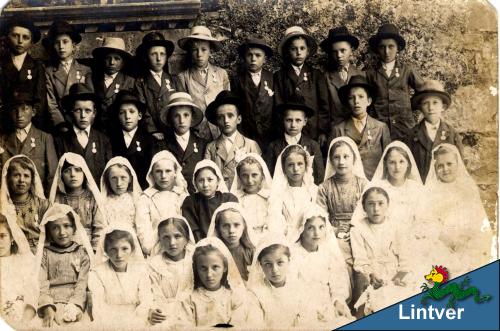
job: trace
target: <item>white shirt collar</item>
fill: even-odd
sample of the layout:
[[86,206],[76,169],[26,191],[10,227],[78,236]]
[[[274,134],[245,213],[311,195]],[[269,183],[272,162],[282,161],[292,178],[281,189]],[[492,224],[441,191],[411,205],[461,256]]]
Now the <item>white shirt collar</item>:
[[25,128],[21,129],[16,129],[16,132],[23,131],[27,134],[28,134],[31,128],[32,124],[33,123],[29,123]]
[[285,134],[285,139],[286,141],[289,145],[298,144],[301,138],[301,133],[300,133],[295,136],[291,136],[286,133]]
[[90,135],[91,125],[89,125],[86,129],[82,130],[77,127],[73,125],[73,129],[74,131],[77,135],[81,132],[83,131],[87,132],[87,136],[91,137],[90,136]]
[[395,59],[394,61],[392,61],[388,63],[382,63],[383,68],[387,71],[392,71],[395,65],[396,61]]
[[122,131],[124,135],[124,136],[128,136],[132,138],[133,138],[138,128],[137,126],[136,128],[135,128],[132,130],[128,132],[124,130],[122,130]]
[[300,66],[296,66],[292,64],[292,67],[297,75],[300,75],[301,69],[302,71],[303,64]]
[[249,70],[249,72],[252,77],[260,77],[262,72],[262,69],[260,70],[259,71],[254,73],[255,72],[250,72]]
[[366,115],[363,119],[359,119],[353,116],[352,117],[353,121],[356,122],[361,122],[363,125],[364,126],[366,125],[367,119],[368,116]]
[[426,127],[426,128],[429,132],[429,130],[437,131],[437,128],[438,130],[440,123],[440,119],[436,124],[432,124],[424,120],[424,123]]
[[238,131],[237,130],[230,136],[226,136],[228,135],[223,134],[223,138],[228,140],[233,144],[234,144],[236,137]]
[[108,79],[112,79],[114,80],[119,72],[117,72],[111,75],[109,75],[105,73],[104,76],[105,80]]
[[188,130],[187,132],[182,135],[178,135],[178,134],[174,132],[174,133],[176,140],[189,141],[190,135],[190,131]]
[[24,54],[16,55],[12,55],[12,59],[15,61],[19,61],[24,62],[25,58],[27,54],[27,52],[22,53]]

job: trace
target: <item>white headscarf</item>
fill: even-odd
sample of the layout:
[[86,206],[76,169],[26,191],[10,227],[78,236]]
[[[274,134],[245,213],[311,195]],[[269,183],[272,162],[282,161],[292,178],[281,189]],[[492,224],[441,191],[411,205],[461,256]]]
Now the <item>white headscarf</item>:
[[325,181],[335,175],[335,170],[333,166],[332,161],[330,157],[333,145],[340,141],[347,143],[351,148],[354,153],[354,157],[353,174],[358,177],[366,179],[365,173],[363,168],[363,164],[361,158],[358,148],[355,142],[351,138],[342,136],[336,138],[332,140],[329,146],[327,157],[326,167],[325,171],[324,180]]
[[19,226],[16,221],[15,215],[1,214],[6,218],[9,229],[13,240],[16,244],[17,248],[17,255],[28,255],[33,257],[33,254],[31,250],[28,242],[24,234]]
[[407,179],[413,180],[422,186],[422,182],[419,171],[412,153],[408,146],[404,143],[396,140],[390,143],[385,149],[372,178],[372,182],[378,180],[387,180],[387,178],[384,178],[384,159],[391,148],[398,147],[404,150],[408,155],[410,161],[411,167],[411,171]]
[[171,161],[175,164],[176,168],[174,187],[173,187],[172,191],[180,195],[188,195],[187,183],[182,174],[182,168],[173,154],[165,150],[164,150],[155,154],[152,159],[148,170],[146,179],[148,183],[149,187],[145,192],[151,189],[154,189],[155,185],[153,173],[153,168],[155,164],[161,160],[167,160]]
[[132,182],[132,195],[135,201],[137,201],[139,197],[142,192],[142,190],[139,184],[136,173],[129,161],[125,158],[120,156],[116,156],[109,160],[106,165],[100,180],[100,190],[102,195],[105,202],[111,194],[112,196],[114,193],[108,190],[108,188],[105,182],[106,181],[105,176],[107,170],[111,167],[115,165],[122,165],[128,168],[132,176],[131,180]]
[[39,226],[40,231],[40,235],[37,248],[36,261],[36,266],[38,269],[35,275],[38,275],[40,270],[44,247],[50,243],[46,243],[46,224],[57,220],[70,214],[72,215],[76,230],[73,236],[73,241],[83,246],[87,253],[92,264],[94,261],[94,256],[92,247],[86,232],[81,223],[78,215],[70,206],[58,203],[54,203],[47,211],[44,215],[42,221]]
[[[252,244],[254,243],[254,238],[253,229],[248,226],[247,218],[246,213],[239,203],[235,202],[225,202],[220,205],[214,212],[211,219],[211,222],[207,231],[207,237],[211,237],[213,236],[217,237],[215,227],[218,214],[224,211],[229,210],[236,210],[242,217],[244,221],[244,225],[246,230],[248,234],[249,239]],[[223,238],[218,238],[221,239]]]
[[221,171],[215,162],[212,161],[208,159],[205,159],[198,162],[195,167],[193,174],[192,182],[194,186],[195,190],[195,192],[199,192],[198,191],[196,184],[196,178],[195,178],[198,171],[199,170],[203,168],[210,168],[214,170],[217,177],[218,177],[219,181],[218,185],[217,190],[223,193],[225,193],[229,192],[224,180],[224,178],[222,175]]
[[154,237],[155,242],[152,249],[151,253],[151,257],[153,257],[157,255],[162,254],[164,251],[161,245],[160,239],[158,233],[158,229],[162,223],[166,221],[167,219],[174,218],[182,221],[187,226],[188,230],[188,239],[187,237],[188,242],[186,247],[186,251],[188,250],[188,246],[192,247],[193,248],[196,242],[190,226],[188,220],[187,222],[186,218],[181,215],[176,214],[172,214],[163,220],[159,222],[157,227],[153,230],[154,232]]
[[109,259],[105,251],[105,240],[107,235],[116,230],[120,230],[125,231],[131,234],[134,244],[135,248],[132,256],[130,262],[144,262],[144,257],[142,253],[142,250],[134,230],[131,227],[121,223],[112,223],[104,230],[102,234],[97,248],[95,261],[96,265],[103,263],[108,261]]
[[[243,161],[248,158],[252,158],[256,160],[260,165],[262,169],[263,173],[263,179],[261,191],[266,190],[269,194],[272,186],[272,177],[267,166],[267,165],[260,155],[253,153],[247,153],[242,156],[241,159],[237,159],[237,166]],[[241,181],[237,172],[235,172],[231,187],[230,192],[237,196],[243,195],[242,190],[243,192],[243,187]]]

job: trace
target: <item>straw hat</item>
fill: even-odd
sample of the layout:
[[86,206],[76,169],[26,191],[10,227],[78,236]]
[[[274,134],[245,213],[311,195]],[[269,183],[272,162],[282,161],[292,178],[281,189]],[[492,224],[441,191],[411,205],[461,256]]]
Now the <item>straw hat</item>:
[[279,51],[281,56],[283,56],[283,48],[289,41],[290,40],[297,37],[304,37],[307,41],[308,46],[310,50],[309,49],[311,56],[316,50],[317,46],[316,42],[313,37],[312,37],[305,32],[302,27],[297,26],[293,26],[286,29],[284,38],[281,41],[279,47]]
[[443,102],[446,106],[447,109],[451,103],[451,98],[449,94],[445,91],[443,83],[437,80],[426,80],[420,88],[415,93],[411,100],[412,109],[419,109],[420,103],[422,99],[428,96],[436,96],[441,98]]
[[191,32],[189,36],[179,39],[178,42],[179,47],[184,50],[188,50],[188,42],[192,40],[196,40],[209,41],[212,48],[216,51],[220,49],[221,45],[220,41],[212,37],[211,31],[205,26],[194,26],[191,30]]
[[192,111],[192,116],[191,127],[197,126],[203,119],[204,115],[200,108],[194,103],[192,98],[190,94],[183,92],[175,92],[170,95],[167,106],[161,112],[160,116],[160,120],[165,124],[170,126],[171,111],[174,107],[181,106],[186,106],[191,107]]
[[118,37],[105,37],[102,46],[95,48],[92,52],[93,58],[101,58],[111,52],[115,52],[120,54],[123,58],[127,60],[131,58],[131,54],[126,51],[125,43],[123,39]]

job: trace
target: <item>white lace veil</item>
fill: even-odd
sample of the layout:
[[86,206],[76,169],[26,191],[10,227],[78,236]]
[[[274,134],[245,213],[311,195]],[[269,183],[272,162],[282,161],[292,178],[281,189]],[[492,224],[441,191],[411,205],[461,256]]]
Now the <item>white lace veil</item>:
[[173,191],[180,195],[188,195],[187,183],[182,174],[182,168],[173,154],[165,150],[164,150],[155,154],[152,159],[150,166],[148,170],[146,179],[150,188],[153,188],[155,185],[154,179],[152,171],[155,164],[156,163],[161,160],[168,160],[173,162],[176,166],[175,181]]
[[[256,160],[260,165],[262,169],[263,173],[263,181],[261,191],[266,190],[270,192],[272,185],[272,177],[267,166],[267,165],[260,155],[253,153],[247,153],[242,156],[241,159],[236,159],[238,164],[248,158],[252,158]],[[231,187],[230,192],[237,196],[240,196],[243,189],[242,184],[237,172],[235,170],[235,174],[232,183]]]
[[336,138],[332,140],[329,146],[325,171],[324,180],[325,181],[335,175],[335,170],[333,167],[332,161],[330,157],[332,150],[333,145],[341,141],[347,143],[351,148],[354,153],[355,158],[353,168],[353,174],[358,177],[366,179],[366,178],[361,158],[358,148],[355,142],[351,138],[342,136]]
[[106,165],[100,180],[100,190],[102,194],[104,201],[106,201],[110,195],[115,194],[109,190],[105,182],[106,181],[105,176],[107,170],[111,167],[115,165],[121,165],[127,167],[130,172],[132,176],[131,180],[132,182],[132,194],[134,201],[137,201],[142,191],[138,181],[137,175],[135,171],[129,161],[125,158],[120,156],[116,156],[109,160]]
[[210,168],[214,170],[219,180],[217,191],[219,191],[223,193],[225,193],[229,192],[224,180],[224,178],[219,168],[216,163],[210,160],[206,159],[202,160],[197,163],[193,172],[193,176],[192,181],[193,185],[195,188],[195,192],[199,192],[196,186],[196,179],[195,177],[198,171],[199,170],[203,168]]

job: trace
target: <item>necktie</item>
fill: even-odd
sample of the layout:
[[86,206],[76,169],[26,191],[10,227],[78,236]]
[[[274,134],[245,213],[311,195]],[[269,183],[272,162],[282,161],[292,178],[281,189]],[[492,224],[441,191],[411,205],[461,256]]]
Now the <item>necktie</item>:
[[109,87],[112,83],[114,79],[112,76],[106,75],[104,77],[104,81],[106,88],[110,88]]
[[79,130],[77,134],[77,139],[81,146],[85,149],[88,143],[89,138],[88,135],[87,131],[83,130]]
[[19,129],[21,130],[16,130],[16,135],[17,139],[21,142],[24,142],[25,138],[26,140],[27,135],[26,131],[23,129]]
[[70,73],[69,72],[71,65],[71,63],[67,62],[63,62],[62,65],[63,65],[63,69],[64,69],[66,73]]
[[354,125],[359,132],[359,133],[363,133],[362,132],[364,128],[363,122],[360,120],[354,119]]
[[345,67],[341,67],[339,72],[340,74],[341,79],[345,82],[347,82],[348,74],[348,69]]

